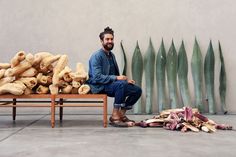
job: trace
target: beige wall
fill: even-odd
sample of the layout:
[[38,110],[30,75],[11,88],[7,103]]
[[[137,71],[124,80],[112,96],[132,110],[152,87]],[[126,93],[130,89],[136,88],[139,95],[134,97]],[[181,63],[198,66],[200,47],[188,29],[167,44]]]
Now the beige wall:
[[[236,78],[235,72],[236,62],[235,51],[236,23],[235,19],[236,15],[236,0],[230,0],[145,0],[66,0],[16,0],[12,1],[6,0],[0,0],[0,62],[8,62],[11,57],[19,50],[24,50],[28,52],[49,51],[55,53],[64,53],[69,54],[70,66],[75,67],[76,62],[81,62],[87,65],[87,62],[91,53],[101,47],[98,39],[98,35],[105,26],[111,26],[115,31],[115,39],[116,45],[114,49],[120,65],[122,65],[119,43],[122,39],[129,60],[128,71],[130,77],[130,63],[136,41],[138,39],[143,55],[147,49],[149,36],[151,37],[156,51],[158,50],[162,36],[166,44],[166,49],[168,50],[172,37],[178,50],[181,40],[184,39],[189,61],[191,59],[194,37],[197,36],[203,55],[205,55],[210,39],[212,39],[215,52],[216,62],[216,93],[218,110],[220,112],[218,88],[219,83],[218,79],[220,62],[218,54],[217,41],[220,40],[222,45],[226,64],[228,89],[226,100],[230,113],[236,113],[236,98],[235,94]],[[191,75],[191,70],[189,76],[190,91],[193,91]],[[156,103],[156,97],[153,102]]]

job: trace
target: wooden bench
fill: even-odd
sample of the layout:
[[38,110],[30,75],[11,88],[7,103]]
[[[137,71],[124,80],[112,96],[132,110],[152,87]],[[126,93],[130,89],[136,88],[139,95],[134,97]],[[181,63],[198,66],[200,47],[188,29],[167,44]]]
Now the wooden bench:
[[[9,94],[4,94],[6,95],[0,95],[0,107],[12,107],[12,116],[14,121],[16,118],[16,108],[19,107],[50,107],[51,109],[51,127],[54,128],[55,124],[55,108],[58,107],[61,109],[59,111],[60,119],[62,122],[63,112],[63,107],[102,107],[103,109],[103,126],[107,128],[107,95],[103,94],[87,94],[83,95],[75,94],[60,94],[56,95],[46,94],[37,94],[23,95],[17,96]],[[44,99],[42,100],[34,100],[36,99]],[[28,99],[26,100],[20,100],[22,99]]]
[[[12,107],[12,117],[14,121],[16,118],[16,108],[19,107],[52,107],[51,105],[52,99],[53,97],[49,94],[38,94],[22,95],[18,96],[9,94],[4,94],[6,95],[0,95],[0,107]],[[36,99],[45,99],[43,100],[34,100]],[[23,99],[28,99],[26,100],[21,100]]]
[[51,120],[52,122],[52,127],[54,127],[55,123],[55,107],[59,107],[59,111],[60,121],[62,121],[63,117],[63,108],[66,107],[102,107],[103,109],[103,126],[106,127],[107,127],[107,95],[105,94],[87,94],[83,95],[75,94],[57,94],[59,95],[54,95],[52,96],[54,101],[52,103],[52,116],[53,116]]

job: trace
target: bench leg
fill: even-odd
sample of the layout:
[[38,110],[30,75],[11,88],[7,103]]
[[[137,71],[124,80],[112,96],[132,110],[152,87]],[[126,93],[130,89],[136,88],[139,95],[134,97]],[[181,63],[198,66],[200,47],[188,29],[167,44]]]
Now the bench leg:
[[55,124],[55,95],[51,95],[51,127],[54,128]]
[[[12,110],[12,117],[15,122],[16,116],[16,107],[13,107]],[[13,105],[16,105],[16,99],[14,97],[13,101]]]
[[105,129],[107,126],[107,97],[106,95],[103,99],[104,104],[103,105],[103,123]]
[[[60,122],[62,122],[63,118],[63,107],[61,107],[59,108]],[[59,100],[61,106],[62,104],[63,106],[63,99],[62,98]]]

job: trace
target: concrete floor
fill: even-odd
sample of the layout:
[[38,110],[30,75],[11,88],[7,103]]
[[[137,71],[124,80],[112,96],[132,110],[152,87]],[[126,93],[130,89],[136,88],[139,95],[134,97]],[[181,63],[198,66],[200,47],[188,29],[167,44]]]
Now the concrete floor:
[[[18,110],[17,120],[13,122],[10,114],[11,110],[1,108],[0,117],[0,157],[50,157],[54,156],[59,157],[100,157],[98,156],[107,157],[130,157],[155,157],[159,156],[168,157],[179,156],[194,157],[205,156],[210,157],[235,156],[236,152],[236,131],[219,131],[211,134],[202,132],[198,133],[189,132],[185,133],[165,130],[161,128],[142,128],[138,127],[128,128],[116,128],[109,126],[106,128],[102,128],[102,115],[89,113],[83,114],[84,112],[78,110],[76,111],[73,110],[65,112],[63,123],[59,124],[57,115],[57,122],[55,128],[50,128],[50,116],[47,109],[22,109]],[[224,123],[232,125],[236,128],[236,115],[213,115],[215,116],[206,115],[210,118],[219,123]],[[130,115],[129,117],[134,119],[137,121],[152,117],[152,115]]]

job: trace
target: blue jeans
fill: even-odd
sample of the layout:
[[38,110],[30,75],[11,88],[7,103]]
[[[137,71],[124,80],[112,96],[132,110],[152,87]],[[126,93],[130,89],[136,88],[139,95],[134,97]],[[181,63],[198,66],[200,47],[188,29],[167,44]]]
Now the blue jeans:
[[120,80],[118,80],[111,83],[105,85],[105,89],[104,89],[103,93],[107,94],[110,97],[114,97],[114,108],[120,108],[128,110],[132,109],[132,106],[137,102],[140,97],[142,93],[142,92],[141,88],[133,84],[131,84],[126,81]]

